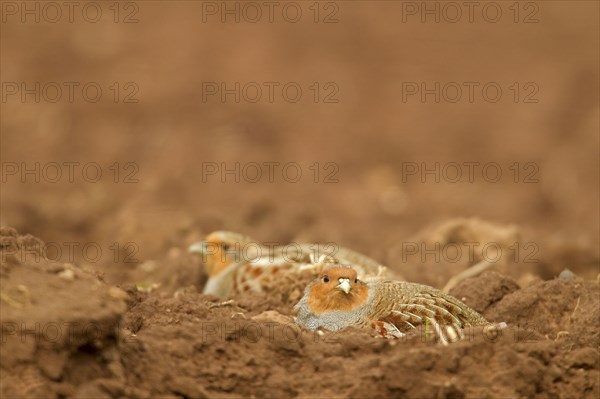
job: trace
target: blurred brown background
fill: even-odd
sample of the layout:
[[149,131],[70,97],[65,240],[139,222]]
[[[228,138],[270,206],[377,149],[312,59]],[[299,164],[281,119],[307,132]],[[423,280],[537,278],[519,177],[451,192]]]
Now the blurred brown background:
[[[441,14],[423,14],[421,2],[296,2],[291,6],[278,2],[270,23],[268,7],[260,6],[262,15],[256,22],[256,6],[232,2],[140,1],[136,2],[96,2],[84,11],[85,1],[75,9],[70,23],[66,5],[55,24],[56,11],[36,2],[26,3],[40,16],[25,14],[21,2],[3,2],[1,37],[2,113],[2,223],[66,248],[65,242],[99,242],[106,252],[111,244],[136,243],[138,261],[160,258],[171,249],[183,248],[215,228],[239,231],[265,241],[333,241],[369,254],[392,266],[402,263],[394,249],[423,229],[457,217],[476,217],[503,225],[515,224],[536,236],[597,250],[599,235],[599,200],[598,3],[593,1],[511,2],[478,3],[471,22],[466,7],[459,19],[446,3],[427,3]],[[270,183],[266,167],[258,182],[219,173],[203,177],[203,169],[212,165],[234,169],[237,161],[241,170],[251,163],[280,162]],[[207,95],[211,82],[241,85],[239,103],[231,96]],[[467,162],[480,162],[470,183],[465,166],[460,181],[452,182],[456,170],[442,168]],[[281,166],[296,162],[303,174],[297,183],[285,181]],[[447,175],[405,175],[410,166],[434,168],[437,162]],[[98,103],[83,97],[82,87],[91,82],[103,91]],[[280,88],[289,83],[303,90],[296,103],[285,99]],[[503,173],[498,182],[487,181],[496,173],[482,174],[482,166],[493,161]],[[440,82],[439,102],[434,95],[408,94],[407,89],[433,88]],[[99,166],[103,174],[95,183],[93,168],[82,178],[83,165]],[[52,161],[61,165],[62,178],[53,183]],[[234,14],[221,15],[222,7],[239,8],[239,24]],[[253,82],[263,89],[261,100],[251,103],[256,86]],[[74,180],[70,183],[66,162],[74,162]],[[38,94],[23,94],[23,82],[29,90],[39,83]],[[288,21],[298,8],[303,13],[296,24]],[[64,82],[75,82],[73,102]],[[276,85],[271,103],[265,81]],[[474,85],[474,100],[469,101],[466,83]],[[496,102],[490,100],[496,86],[503,91]],[[111,256],[104,255],[99,266],[115,263]],[[54,103],[56,85],[62,88],[62,98]],[[21,175],[24,169],[35,169],[39,162],[39,173]],[[454,103],[456,85],[462,88],[462,97]],[[325,183],[326,176],[333,171],[337,182]],[[495,23],[489,20],[498,8],[502,14]],[[320,172],[315,180],[315,161]]]

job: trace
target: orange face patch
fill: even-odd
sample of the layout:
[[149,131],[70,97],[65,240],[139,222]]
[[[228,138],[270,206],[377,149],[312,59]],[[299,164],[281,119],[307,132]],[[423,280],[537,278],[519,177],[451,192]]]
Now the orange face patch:
[[[313,282],[309,290],[308,304],[311,310],[316,314],[336,310],[352,310],[361,305],[368,299],[368,288],[366,284],[358,280],[356,271],[348,267],[334,267],[323,271],[318,281]],[[348,293],[345,292],[338,287],[344,279],[348,279],[350,289]]]
[[206,252],[204,265],[207,273],[210,277],[217,275],[226,268],[233,262],[234,262],[236,257],[232,250],[235,248],[236,243],[227,241],[216,235],[210,234],[205,241],[206,247]]

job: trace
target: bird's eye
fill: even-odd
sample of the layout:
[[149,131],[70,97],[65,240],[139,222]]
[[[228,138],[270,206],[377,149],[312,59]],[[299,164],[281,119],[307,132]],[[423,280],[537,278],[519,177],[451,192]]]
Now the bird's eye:
[[355,278],[354,282],[357,283],[358,283],[358,278]]
[[326,274],[323,278],[324,283],[328,283],[330,281],[328,276]]
[[228,251],[230,247],[230,244],[226,243],[222,244],[222,246],[223,250]]

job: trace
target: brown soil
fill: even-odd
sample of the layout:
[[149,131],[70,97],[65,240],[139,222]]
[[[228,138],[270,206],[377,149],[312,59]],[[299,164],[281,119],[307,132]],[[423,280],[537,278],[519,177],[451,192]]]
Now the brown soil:
[[[244,296],[229,304],[198,293],[199,284],[183,285],[173,293],[158,289],[148,293],[126,284],[120,289],[75,266],[35,259],[40,241],[30,236],[18,236],[14,229],[2,229],[2,290],[3,296],[2,387],[3,397],[147,398],[154,397],[392,397],[423,398],[570,397],[595,398],[599,395],[600,295],[598,281],[587,281],[575,276],[544,281],[538,279],[522,289],[513,279],[492,271],[460,283],[451,293],[482,313],[490,321],[507,323],[509,327],[501,332],[480,328],[469,329],[465,340],[446,347],[430,342],[420,330],[400,341],[387,341],[356,330],[321,335],[297,329],[289,313],[299,294],[296,281],[279,280],[281,294]],[[174,273],[187,273],[190,280],[198,274],[182,265],[183,254],[163,265]]]
[[[113,23],[110,2],[99,2],[106,18],[97,23],[21,23],[19,13],[1,24],[2,82],[98,82],[105,93],[99,102],[76,101],[22,101],[19,94],[1,100],[2,180],[0,222],[2,229],[0,276],[2,339],[0,345],[0,397],[5,398],[144,398],[261,397],[552,398],[597,398],[600,394],[600,317],[598,276],[600,272],[599,59],[599,3],[591,1],[539,2],[538,23],[513,23],[510,2],[500,2],[505,16],[500,22],[421,23],[418,16],[402,24],[402,2],[339,2],[339,24],[313,23],[309,2],[303,2],[305,17],[300,23],[202,23],[202,1],[138,1],[138,24]],[[265,242],[333,242],[376,258],[408,280],[442,288],[452,276],[499,250],[503,254],[492,269],[453,288],[451,293],[485,315],[489,321],[509,324],[498,337],[483,329],[471,330],[467,340],[445,347],[429,342],[420,330],[400,341],[384,341],[359,330],[321,336],[296,329],[290,309],[300,296],[307,280],[279,280],[272,293],[233,297],[233,304],[200,294],[206,280],[200,259],[187,254],[186,246],[219,229],[238,231]],[[301,102],[203,101],[201,87],[204,82],[298,82],[306,92]],[[505,92],[500,102],[402,101],[402,82],[497,82]],[[285,180],[278,167],[274,181],[212,177],[202,181],[202,166],[213,162],[226,168],[264,162],[298,163],[304,176],[297,184]],[[464,164],[497,162],[503,173],[499,182],[488,182],[479,167],[473,181],[453,182],[430,175],[402,176],[406,165]],[[314,82],[337,84],[339,103],[313,102],[310,86]],[[112,83],[136,83],[138,103],[114,102]],[[25,174],[21,172],[64,162],[78,163],[71,182],[66,165],[58,182],[49,181],[53,171]],[[535,103],[515,102],[510,86],[519,81],[522,97],[528,82],[539,88]],[[82,174],[82,166],[96,163],[103,175],[96,181]],[[315,183],[313,163],[319,162],[320,175]],[[336,183],[323,182],[334,168]],[[532,10],[522,8],[520,19]]]

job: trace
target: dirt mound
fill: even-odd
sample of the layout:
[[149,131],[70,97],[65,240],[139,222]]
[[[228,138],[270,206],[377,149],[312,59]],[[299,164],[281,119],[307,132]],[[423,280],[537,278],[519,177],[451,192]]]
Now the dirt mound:
[[126,308],[125,299],[128,295],[118,288],[106,285],[92,273],[84,271],[74,265],[54,263],[44,258],[44,243],[32,236],[19,236],[14,229],[1,228],[0,255],[2,259],[0,282],[2,309],[0,320],[2,324],[1,365],[2,396],[18,398],[31,397],[55,397],[76,393],[78,384],[103,376],[124,376],[117,347],[118,324]]
[[387,341],[358,330],[321,334],[299,330],[289,315],[292,303],[301,293],[298,281],[278,280],[281,292],[267,296],[258,294],[223,302],[215,297],[202,295],[194,283],[167,294],[159,288],[145,292],[130,284],[120,289],[75,266],[48,262],[40,255],[37,260],[22,258],[32,247],[41,248],[40,241],[30,236],[19,236],[14,229],[2,229],[2,364],[2,397],[148,398],[153,397],[346,397],[469,398],[492,397],[569,397],[596,398],[600,393],[599,334],[597,328],[600,315],[598,282],[571,277],[537,282],[521,289],[511,278],[492,271],[464,281],[451,292],[494,322],[506,322],[509,327],[499,332],[480,327],[468,330],[464,341],[445,347],[433,343],[418,331],[399,341]]

